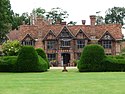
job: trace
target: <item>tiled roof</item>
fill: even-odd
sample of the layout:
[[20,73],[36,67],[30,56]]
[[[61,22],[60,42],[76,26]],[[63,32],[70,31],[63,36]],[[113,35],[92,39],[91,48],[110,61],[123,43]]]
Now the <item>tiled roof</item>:
[[[71,32],[75,37],[78,32],[79,32],[80,28],[89,38],[93,33],[94,32],[95,32],[96,38],[99,39],[100,39],[103,34],[107,31],[116,39],[122,39],[123,35],[121,31],[121,26],[117,24],[113,24],[99,25],[95,25],[95,27],[90,27],[92,26],[90,25],[75,25],[73,26],[61,25],[57,24],[59,25],[50,25],[42,26],[28,25],[24,25],[20,26],[19,30],[17,31],[18,30],[11,31],[8,35],[9,39],[14,40],[14,39],[23,40],[23,38],[27,35],[25,34],[30,34],[32,38],[36,39],[36,38],[40,37],[42,39],[46,36],[49,31],[52,30],[55,36],[58,36],[61,31],[64,27],[65,26],[66,26],[66,27],[69,31],[70,32]],[[95,31],[92,30],[92,28],[94,28]]]
[[19,31],[18,30],[14,30],[10,32],[7,34],[7,37],[11,40],[18,40],[19,35]]

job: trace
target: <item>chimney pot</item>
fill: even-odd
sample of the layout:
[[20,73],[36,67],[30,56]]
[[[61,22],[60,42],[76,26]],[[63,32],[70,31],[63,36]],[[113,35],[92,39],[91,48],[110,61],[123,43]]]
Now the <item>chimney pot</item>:
[[82,20],[82,24],[85,25],[86,21],[87,20]]

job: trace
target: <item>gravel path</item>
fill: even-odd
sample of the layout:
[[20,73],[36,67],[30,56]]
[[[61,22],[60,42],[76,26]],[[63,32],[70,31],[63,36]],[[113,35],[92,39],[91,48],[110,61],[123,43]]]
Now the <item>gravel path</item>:
[[[63,69],[63,67],[50,67],[50,69]],[[77,67],[66,67],[66,69],[77,69]]]

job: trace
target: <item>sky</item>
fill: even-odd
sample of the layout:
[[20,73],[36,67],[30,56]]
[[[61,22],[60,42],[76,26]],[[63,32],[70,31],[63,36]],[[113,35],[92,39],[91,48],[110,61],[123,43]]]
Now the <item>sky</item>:
[[[105,14],[105,11],[109,9],[107,8],[113,8],[114,6],[119,7],[125,7],[125,0],[10,0],[12,10],[16,13],[22,14],[22,13],[26,12],[31,13],[34,8],[38,8],[40,7],[46,10],[46,11],[50,11],[53,8],[59,7],[68,12],[69,16],[66,20],[67,22],[72,21],[77,22],[77,24],[81,24],[82,23],[81,20],[86,20],[86,24],[90,24],[90,20],[89,17],[90,15],[94,15],[97,13],[95,12],[101,11],[100,14],[102,16],[106,15]],[[123,30],[123,32],[124,34],[125,30]]]

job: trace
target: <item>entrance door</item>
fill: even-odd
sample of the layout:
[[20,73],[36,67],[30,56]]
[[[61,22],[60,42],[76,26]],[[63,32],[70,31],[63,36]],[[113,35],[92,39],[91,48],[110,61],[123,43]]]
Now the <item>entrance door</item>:
[[63,62],[63,66],[64,64],[68,65],[69,62],[70,64],[70,54],[68,53],[62,53]]

